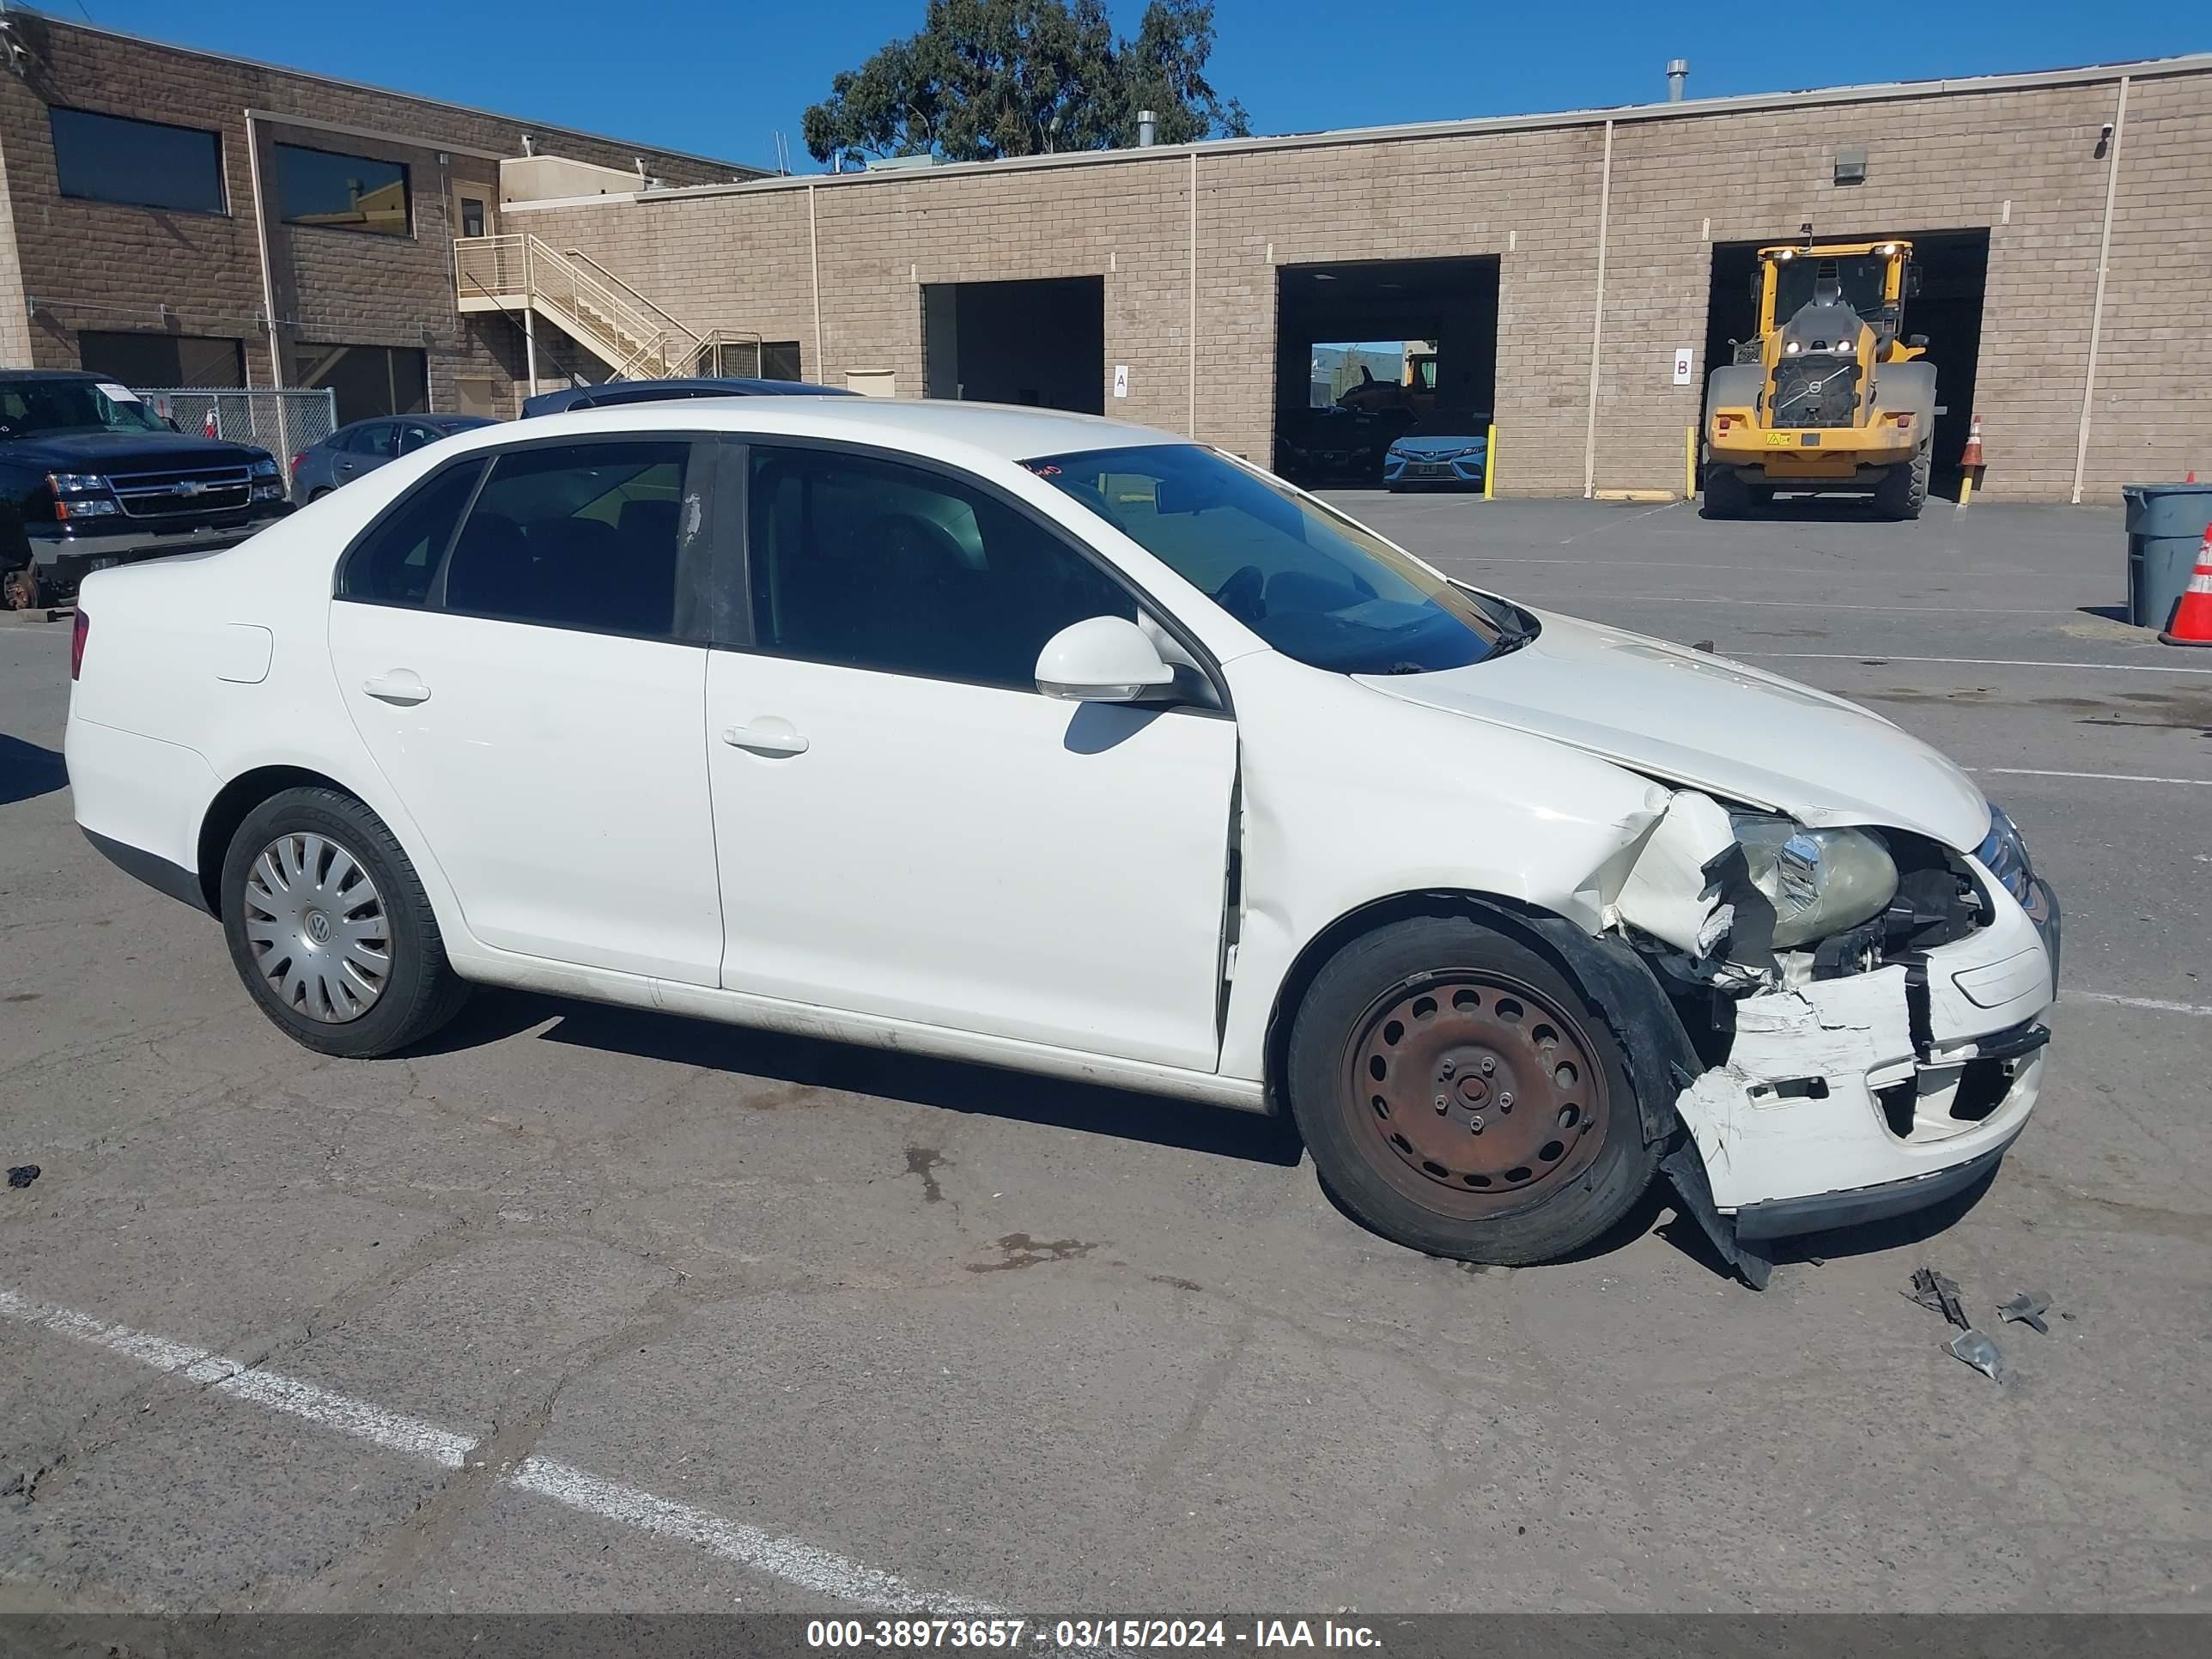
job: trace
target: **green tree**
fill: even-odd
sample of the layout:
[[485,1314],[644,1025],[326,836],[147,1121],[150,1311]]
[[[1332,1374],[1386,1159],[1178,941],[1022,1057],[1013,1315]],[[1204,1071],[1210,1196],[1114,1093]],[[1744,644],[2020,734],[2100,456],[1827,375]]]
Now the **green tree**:
[[1154,110],[1161,142],[1182,143],[1211,136],[1244,136],[1250,129],[1242,105],[1221,97],[1203,73],[1214,42],[1212,0],[1149,0],[1134,39],[1115,39],[1102,0],[930,0],[921,32],[886,45],[860,67],[835,76],[830,96],[805,112],[803,137],[815,160],[860,167],[870,157],[933,153],[951,161],[975,161],[1066,150],[1134,145],[1139,110]]

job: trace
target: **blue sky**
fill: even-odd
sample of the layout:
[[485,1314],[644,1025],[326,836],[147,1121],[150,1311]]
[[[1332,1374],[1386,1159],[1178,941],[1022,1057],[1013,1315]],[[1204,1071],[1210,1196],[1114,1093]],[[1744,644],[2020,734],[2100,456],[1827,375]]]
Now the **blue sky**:
[[[1663,98],[1666,60],[1687,57],[1692,96],[2046,68],[2212,48],[2212,12],[2172,0],[1960,0],[1936,6],[1856,4],[1835,14],[1843,27],[1799,27],[1818,8],[1746,9],[1602,0],[1522,8],[1435,0],[1218,0],[1214,80],[1247,105],[1255,131],[1268,133],[1620,104]],[[107,27],[740,161],[772,165],[780,128],[797,171],[814,170],[798,137],[801,111],[826,93],[830,76],[921,24],[924,0],[374,0],[365,5],[287,0],[46,0],[44,10]],[[1117,26],[1133,30],[1143,0],[1108,0]]]

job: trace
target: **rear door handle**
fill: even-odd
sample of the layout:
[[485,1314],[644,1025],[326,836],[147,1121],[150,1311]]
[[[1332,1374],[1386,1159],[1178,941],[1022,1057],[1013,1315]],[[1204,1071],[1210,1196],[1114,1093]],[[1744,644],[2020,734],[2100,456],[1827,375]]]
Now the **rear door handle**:
[[428,700],[431,690],[411,671],[401,669],[365,681],[362,690],[371,697],[397,705],[418,704]]
[[794,757],[806,752],[810,747],[809,740],[792,728],[787,721],[769,716],[750,726],[726,728],[722,736],[726,743],[757,754],[770,757]]

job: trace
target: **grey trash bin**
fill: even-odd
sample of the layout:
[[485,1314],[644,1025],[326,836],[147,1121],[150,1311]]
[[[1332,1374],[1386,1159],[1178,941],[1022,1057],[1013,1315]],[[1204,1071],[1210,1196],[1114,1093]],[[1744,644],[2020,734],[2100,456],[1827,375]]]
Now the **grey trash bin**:
[[2174,483],[2123,486],[2129,554],[2128,582],[2129,621],[2138,627],[2165,629],[2191,576],[2208,526],[2212,525],[2212,484]]

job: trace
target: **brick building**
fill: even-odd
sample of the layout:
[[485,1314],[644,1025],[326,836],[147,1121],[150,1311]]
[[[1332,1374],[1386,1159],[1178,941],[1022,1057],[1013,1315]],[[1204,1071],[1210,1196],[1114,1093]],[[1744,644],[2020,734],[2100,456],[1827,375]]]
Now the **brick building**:
[[[523,332],[510,315],[465,313],[457,303],[453,245],[458,235],[495,234],[517,197],[543,188],[635,191],[644,173],[672,186],[759,177],[755,170],[331,79],[166,46],[11,9],[0,36],[0,366],[92,368],[134,386],[333,386],[341,419],[425,408],[511,414],[525,371]],[[547,341],[548,371],[563,365],[561,344]]]
[[[946,337],[993,310],[1017,319],[1031,356],[1078,339],[1086,404],[1267,458],[1279,402],[1304,398],[1306,340],[1381,338],[1387,290],[1456,283],[1443,331],[1459,330],[1468,394],[1495,409],[1503,494],[1683,487],[1686,429],[1698,421],[1705,365],[1738,327],[1753,246],[1795,240],[1808,221],[1826,237],[1909,235],[1923,245],[1929,289],[1907,327],[1930,331],[1942,376],[1938,463],[1955,462],[1968,415],[1985,417],[1991,496],[2110,501],[2118,483],[2212,471],[2212,341],[2201,292],[2212,263],[2212,55],[2146,63],[1953,82],[1899,84],[715,186],[516,205],[507,222],[592,255],[672,310],[800,342],[808,376],[908,395],[1007,392],[958,335],[975,374],[946,366]],[[1365,286],[1335,335],[1315,334],[1317,297]],[[1044,308],[1018,304],[1021,282],[1054,283]],[[971,285],[991,285],[989,307],[950,304]]]

